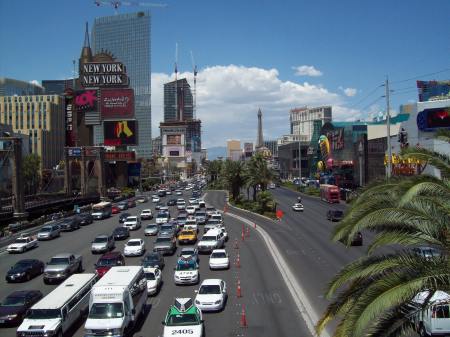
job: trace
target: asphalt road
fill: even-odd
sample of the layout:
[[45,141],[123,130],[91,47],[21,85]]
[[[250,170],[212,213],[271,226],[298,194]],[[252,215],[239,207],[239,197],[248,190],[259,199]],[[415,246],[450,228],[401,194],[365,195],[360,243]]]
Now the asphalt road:
[[[205,314],[205,333],[207,337],[214,336],[220,337],[229,336],[292,336],[293,331],[298,336],[310,336],[280,276],[273,272],[275,268],[273,260],[258,236],[251,234],[242,243],[241,238],[242,223],[225,215],[225,222],[230,238],[226,248],[230,255],[233,265],[228,271],[210,271],[208,267],[208,255],[200,255],[200,280],[207,278],[223,278],[227,284],[228,292],[228,300],[225,310],[219,313]],[[110,233],[118,225],[118,215],[97,222],[70,233],[62,233],[61,237],[51,241],[39,242],[39,247],[23,254],[14,255],[0,254],[0,275],[5,275],[7,270],[17,261],[24,258],[36,258],[46,262],[55,254],[65,252],[73,252],[82,255],[85,272],[93,272],[95,263],[101,255],[93,255],[90,251],[90,242],[97,234]],[[173,268],[176,262],[176,256],[165,258],[166,265],[163,271],[163,285],[160,293],[153,297],[149,297],[145,318],[136,329],[134,336],[161,336],[163,329],[161,322],[175,297],[195,297],[194,291],[199,286],[175,286],[173,282]],[[0,298],[4,298],[14,290],[39,289],[45,294],[49,293],[55,286],[43,284],[42,275],[28,282],[8,285],[4,280],[0,281]],[[144,225],[152,221],[144,221],[141,229],[131,232],[131,237],[145,237],[147,251],[152,249],[154,238],[143,236]],[[83,321],[79,323],[67,336],[83,336]],[[15,328],[1,328],[0,333],[2,337],[15,337]],[[144,203],[127,211],[133,214],[139,214],[141,209],[148,208],[152,203]],[[248,328],[239,327],[243,304],[245,308]],[[126,265],[137,265],[141,262],[139,257],[126,258]],[[237,279],[241,281],[242,297],[237,299]],[[123,251],[124,241],[117,241],[116,250]],[[241,268],[237,268],[234,263],[239,252]],[[223,199],[223,194],[214,194],[213,198]],[[234,248],[237,237],[239,249]],[[171,208],[173,217],[177,211]],[[185,198],[189,197],[190,193],[185,192]],[[167,200],[170,196],[162,199]]]

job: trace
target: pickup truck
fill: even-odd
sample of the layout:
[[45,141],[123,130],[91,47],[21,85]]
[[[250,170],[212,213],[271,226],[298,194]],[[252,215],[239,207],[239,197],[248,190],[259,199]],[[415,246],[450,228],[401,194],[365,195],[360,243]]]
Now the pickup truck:
[[25,234],[23,234],[15,240],[12,244],[8,245],[7,250],[10,253],[23,253],[28,250],[34,248],[38,246],[38,240],[35,238]]
[[63,253],[52,257],[45,267],[43,277],[45,285],[52,282],[58,282],[63,280],[67,278],[71,275],[78,272],[79,273],[83,271],[82,262],[82,256],[69,253]]

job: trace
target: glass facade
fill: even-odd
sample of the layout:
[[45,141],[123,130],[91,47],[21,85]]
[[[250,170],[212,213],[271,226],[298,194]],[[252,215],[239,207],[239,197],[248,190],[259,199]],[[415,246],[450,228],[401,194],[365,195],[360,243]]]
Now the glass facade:
[[[189,120],[193,119],[193,97],[190,86],[186,79],[179,79],[179,80],[171,82],[164,84],[164,122],[168,122],[180,120]],[[176,103],[175,96],[175,83],[176,83],[178,95]]]
[[[119,61],[124,63],[130,82],[130,87],[134,89],[135,99],[135,116],[138,122],[138,139],[139,145],[135,147],[139,157],[150,158],[152,154],[151,143],[151,50],[150,42],[151,24],[150,12],[141,12],[124,14],[97,18],[95,19],[92,31],[92,48],[95,55],[103,51],[110,53]],[[103,143],[103,126],[94,126],[94,141],[97,145]]]

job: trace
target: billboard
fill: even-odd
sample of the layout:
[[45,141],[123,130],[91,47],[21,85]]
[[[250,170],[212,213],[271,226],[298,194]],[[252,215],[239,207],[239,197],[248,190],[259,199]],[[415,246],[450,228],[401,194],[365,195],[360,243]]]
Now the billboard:
[[344,130],[343,128],[339,128],[334,130],[327,133],[327,137],[330,143],[331,149],[332,150],[342,150],[344,147]]
[[65,99],[65,146],[70,147],[75,146],[76,132],[76,124],[74,118],[74,93],[72,89],[68,88],[64,93]]
[[133,145],[137,145],[137,121],[133,120],[122,120],[118,121],[104,121],[104,145],[110,146]]
[[168,157],[179,157],[184,155],[183,150],[184,149],[180,146],[167,146],[166,149],[165,153],[166,153]]
[[133,151],[107,151],[109,152],[105,152],[105,161],[126,161],[135,160],[135,152]]
[[450,129],[450,108],[446,107],[438,108],[426,109],[420,112],[417,116],[417,125],[419,130],[427,132],[435,131],[438,129],[442,128],[446,129]]
[[102,118],[105,119],[109,119],[134,118],[134,93],[133,89],[126,88],[124,89],[102,89],[100,96],[100,102]]
[[83,64],[81,68],[80,82],[83,87],[113,87],[128,86],[129,83],[124,64],[120,62],[89,62]]
[[439,100],[450,99],[450,81],[417,81],[417,87],[419,90],[419,102],[432,101]]
[[75,108],[76,108],[78,112],[97,112],[98,110],[98,90],[94,89],[92,90],[84,90],[78,91],[76,92],[75,103]]
[[181,141],[182,137],[181,134],[176,134],[178,135],[167,135],[167,145],[181,145]]

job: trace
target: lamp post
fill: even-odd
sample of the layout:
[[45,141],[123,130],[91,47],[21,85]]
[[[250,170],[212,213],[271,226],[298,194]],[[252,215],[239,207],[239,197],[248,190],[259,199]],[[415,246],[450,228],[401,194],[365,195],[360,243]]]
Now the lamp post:
[[302,178],[301,163],[301,146],[300,135],[299,137],[299,146],[298,150],[299,150],[298,162],[299,178],[299,186],[301,186],[302,181],[301,176]]
[[363,158],[363,146],[361,141],[360,140],[358,147],[359,166],[359,184],[361,188],[363,185],[363,176],[362,172],[363,168],[362,162]]

